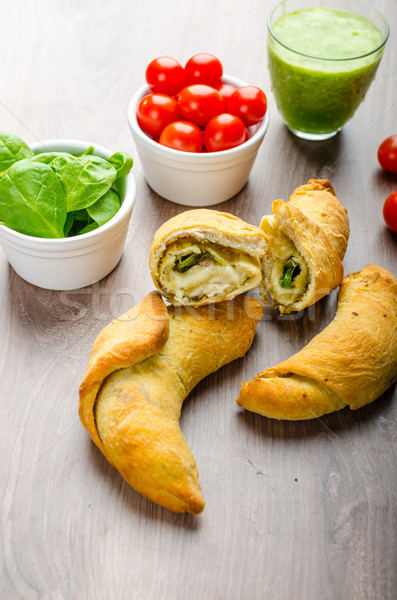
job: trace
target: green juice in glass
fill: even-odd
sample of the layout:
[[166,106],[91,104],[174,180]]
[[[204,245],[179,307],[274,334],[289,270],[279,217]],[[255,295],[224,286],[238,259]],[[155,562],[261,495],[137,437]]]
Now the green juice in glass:
[[312,7],[285,14],[269,25],[268,48],[268,64],[272,81],[272,86],[278,109],[289,129],[299,136],[308,139],[325,139],[335,134],[353,115],[358,106],[362,101],[376,73],[387,37],[366,18],[346,11],[324,6]]

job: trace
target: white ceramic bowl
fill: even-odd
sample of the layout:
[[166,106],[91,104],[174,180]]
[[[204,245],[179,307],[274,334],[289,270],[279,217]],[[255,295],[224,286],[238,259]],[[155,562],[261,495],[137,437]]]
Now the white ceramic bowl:
[[[257,154],[269,124],[269,117],[268,110],[261,124],[250,128],[251,136],[249,140],[239,146],[226,151],[194,153],[178,151],[161,145],[149,137],[140,129],[136,117],[137,108],[141,99],[151,91],[148,87],[144,86],[131,99],[128,109],[128,121],[142,166],[145,178],[150,187],[157,193],[168,200],[188,206],[201,207],[213,205],[227,200],[239,192],[246,183]],[[239,87],[247,84],[240,80],[224,74],[223,81]]]
[[[119,181],[119,191],[122,204],[116,215],[105,224],[92,232],[68,238],[51,239],[34,237],[19,233],[3,225],[0,225],[0,243],[9,262],[15,271],[25,280],[39,287],[55,290],[68,290],[81,288],[97,282],[111,272],[120,260],[123,250],[136,194],[136,187],[134,178],[131,172]],[[95,147],[94,154],[107,159],[113,153],[101,146],[87,142],[64,139],[58,139],[32,144],[31,147],[34,152],[57,151],[64,151],[74,154],[80,153],[91,145]]]

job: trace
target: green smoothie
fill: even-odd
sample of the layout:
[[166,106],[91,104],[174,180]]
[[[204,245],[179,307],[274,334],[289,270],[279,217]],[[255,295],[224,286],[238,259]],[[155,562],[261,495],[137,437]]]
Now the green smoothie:
[[300,10],[286,14],[277,20],[271,27],[268,38],[268,61],[273,89],[278,108],[288,127],[296,133],[303,132],[316,135],[327,134],[338,131],[353,114],[363,99],[374,77],[383,52],[385,37],[372,23],[363,17],[346,11],[325,7],[314,7]]

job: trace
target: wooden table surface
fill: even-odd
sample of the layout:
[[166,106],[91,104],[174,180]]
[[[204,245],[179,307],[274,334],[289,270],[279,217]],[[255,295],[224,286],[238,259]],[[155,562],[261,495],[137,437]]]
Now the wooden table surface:
[[237,196],[217,207],[257,224],[276,198],[287,199],[294,188],[312,178],[329,178],[350,216],[351,235],[344,263],[346,273],[357,271],[371,261],[397,273],[397,237],[383,224],[382,207],[386,196],[397,188],[397,177],[381,171],[376,158],[379,142],[397,131],[397,42],[395,36],[397,9],[396,0],[380,0],[376,3],[391,23],[391,34],[376,80],[355,116],[334,139],[323,143],[299,141],[288,132],[277,112],[270,87],[266,53],[266,18],[273,3],[267,0],[135,1],[92,1],[18,0],[1,4],[0,129],[18,134],[28,143],[53,138],[77,138],[133,154],[137,197],[124,254],[117,268],[100,283],[72,292],[47,291],[26,283],[12,270],[0,249],[1,430],[0,441],[1,552],[0,600],[263,600],[397,599],[396,464],[397,389],[393,387],[374,403],[355,412],[348,409],[308,422],[278,422],[243,411],[235,403],[241,383],[298,350],[334,317],[337,291],[302,314],[282,318],[267,309],[248,355],[201,381],[183,408],[182,429],[196,459],[206,506],[201,516],[177,515],[146,500],[126,484],[93,444],[78,418],[78,390],[93,340],[104,325],[136,303],[153,288],[148,266],[148,247],[157,228],[169,217],[187,209],[155,195],[146,183],[126,119],[128,101],[143,81],[147,62],[166,53],[184,62],[197,51],[213,52],[223,61],[225,72],[264,88],[269,98],[270,126],[246,186]]

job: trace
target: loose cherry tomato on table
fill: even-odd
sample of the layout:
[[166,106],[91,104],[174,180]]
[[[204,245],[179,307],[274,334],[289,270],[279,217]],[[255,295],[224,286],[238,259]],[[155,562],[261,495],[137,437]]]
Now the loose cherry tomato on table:
[[388,196],[384,204],[383,211],[383,215],[387,226],[393,231],[397,233],[397,190]]
[[392,135],[384,140],[380,145],[378,151],[378,160],[382,168],[392,173],[397,173],[397,135]]
[[200,128],[196,124],[186,121],[175,121],[165,127],[160,136],[159,143],[170,148],[181,151],[190,152],[202,152],[203,148],[203,134]]
[[254,86],[241,86],[231,96],[227,102],[227,111],[240,117],[247,126],[250,126],[258,123],[262,120],[266,113],[267,107],[267,100],[266,96],[262,90]]
[[227,150],[242,144],[246,139],[246,128],[242,120],[238,117],[227,113],[223,113],[212,118],[208,123],[204,131],[204,144],[207,151],[212,152]]
[[152,92],[166,94],[172,96],[176,95],[185,85],[186,77],[184,69],[180,63],[172,57],[163,56],[155,59],[150,62],[146,69],[146,81]]
[[216,87],[220,85],[223,72],[223,68],[222,64],[218,58],[211,54],[205,53],[200,53],[191,57],[187,62],[185,66],[186,80],[187,85],[201,83]]
[[137,110],[137,121],[141,129],[146,133],[156,138],[158,138],[165,127],[172,122],[181,119],[176,100],[164,94],[149,94],[140,101]]
[[198,125],[203,128],[212,117],[223,112],[225,107],[225,103],[220,93],[214,88],[210,86],[202,84],[193,84],[182,89],[178,96],[178,107],[181,114],[185,119]]

